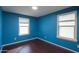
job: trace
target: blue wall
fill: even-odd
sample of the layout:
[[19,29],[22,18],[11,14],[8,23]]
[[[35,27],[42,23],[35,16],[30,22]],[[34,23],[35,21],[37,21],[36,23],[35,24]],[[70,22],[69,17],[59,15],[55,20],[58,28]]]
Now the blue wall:
[[2,37],[2,12],[0,7],[0,48],[1,50],[1,45],[2,41],[1,43]]
[[[57,36],[56,32],[57,34],[57,14],[66,13],[64,12],[76,11],[74,10],[78,11],[78,23],[79,21],[79,7],[71,7],[66,9],[65,9],[52,13],[45,16],[40,17],[39,20],[39,37],[44,39],[45,40],[52,42],[56,44],[58,44],[65,47],[69,48],[76,51],[79,51],[79,47],[78,49],[77,46],[79,44],[79,36],[78,39],[77,38],[78,42],[73,42],[60,39],[59,39],[55,36]],[[79,25],[78,24],[78,29],[79,29]],[[78,36],[79,32],[78,30],[78,34],[77,34]]]
[[[2,41],[2,45],[3,45],[15,42],[29,39],[30,38],[36,37],[37,33],[36,29],[37,31],[36,27],[37,25],[36,18],[30,16],[26,16],[18,14],[17,14],[6,12],[3,11],[2,15],[3,19],[3,32],[2,39],[3,37]],[[29,35],[19,36],[18,33],[19,28],[18,30],[19,26],[19,19],[18,18],[19,16],[24,17],[26,17],[30,19],[30,34]],[[13,39],[16,37],[16,40]]]
[[[57,36],[56,31],[57,33],[57,15],[60,14],[68,12],[75,11],[75,9],[78,13],[77,14],[78,18],[78,22],[79,24],[79,7],[69,7],[71,8],[64,9],[50,14],[37,18],[36,18],[29,16],[22,15],[8,12],[4,12],[3,10],[2,15],[2,30],[3,28],[2,32],[3,30],[2,39],[2,45],[3,45],[16,42],[29,39],[30,38],[36,37],[43,38],[45,40],[55,43],[60,45],[74,50],[79,52],[79,48],[77,48],[77,45],[79,45],[79,37],[77,37],[78,42],[73,42],[60,39],[55,36]],[[19,19],[18,18],[19,16],[24,17],[26,17],[30,19],[30,34],[29,35],[19,36],[18,37]],[[1,30],[1,22],[0,24],[0,32]],[[78,31],[77,34],[78,36],[79,32],[79,31]],[[1,10],[0,12],[0,17],[1,15]],[[1,21],[1,16],[0,18],[0,23]],[[78,28],[77,31],[78,29],[79,30],[79,26],[78,24]],[[13,39],[16,37],[16,40]],[[0,36],[1,39],[1,35]],[[1,31],[0,33],[1,34]]]

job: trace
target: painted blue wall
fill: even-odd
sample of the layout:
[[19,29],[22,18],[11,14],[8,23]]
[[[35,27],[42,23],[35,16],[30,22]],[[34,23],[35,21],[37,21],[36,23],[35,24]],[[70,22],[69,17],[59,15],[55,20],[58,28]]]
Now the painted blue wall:
[[[78,24],[79,22],[79,7],[72,7],[65,9],[52,13],[45,16],[40,17],[39,20],[39,37],[44,39],[45,40],[50,41],[48,42],[52,42],[59,45],[66,47],[79,52],[79,48],[77,48],[77,45],[79,45],[79,38],[78,36],[78,40],[77,38],[78,42],[73,42],[64,40],[57,38],[57,15],[60,14],[72,11],[76,11],[74,10],[78,11]],[[79,29],[79,23],[78,25],[78,31]],[[77,36],[79,34],[79,30],[78,32]]]
[[[2,11],[4,12],[2,12],[3,22],[3,32],[2,39],[3,37],[2,41],[2,45],[3,45],[16,42],[29,39],[29,38],[33,38],[36,37],[37,33],[36,29],[37,31],[36,26],[37,24],[36,19],[36,18],[30,16],[26,16],[18,14],[16,14]],[[19,25],[19,19],[18,18],[19,16],[29,18],[30,20],[30,34],[22,36],[20,36],[18,35]],[[16,37],[16,40],[13,39]]]
[[[73,42],[60,39],[55,36],[57,36],[56,31],[57,33],[57,15],[60,14],[68,12],[75,11],[75,9],[78,13],[77,14],[78,18],[78,22],[77,25],[79,22],[79,7],[71,7],[66,9],[65,9],[52,13],[45,16],[44,16],[37,18],[36,18],[29,16],[22,15],[8,12],[4,12],[3,10],[2,15],[2,30],[3,28],[2,32],[3,30],[2,39],[2,45],[3,45],[16,42],[29,39],[30,38],[39,37],[44,39],[45,40],[52,42],[56,44],[58,44],[65,47],[72,49],[79,52],[79,48],[77,48],[77,45],[79,45],[79,37],[77,37],[78,42]],[[28,35],[22,36],[18,36],[19,20],[18,18],[19,16],[29,18],[30,20],[30,34]],[[79,30],[77,33],[78,36],[79,32]],[[0,12],[0,17],[1,15],[1,10]],[[78,31],[79,29],[79,24],[78,26]],[[16,37],[16,40],[13,39]],[[0,30],[1,32],[1,28],[0,26]],[[1,22],[0,25],[1,27]],[[0,18],[1,20],[1,16]]]
[[2,11],[0,7],[0,48],[1,50],[1,45],[2,41],[1,43],[2,37]]

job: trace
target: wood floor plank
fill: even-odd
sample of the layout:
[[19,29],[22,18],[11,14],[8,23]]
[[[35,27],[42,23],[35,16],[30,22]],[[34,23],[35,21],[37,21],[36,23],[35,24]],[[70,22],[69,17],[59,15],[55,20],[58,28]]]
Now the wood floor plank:
[[33,40],[26,42],[24,42],[12,45],[6,46],[2,49],[5,50],[7,50],[6,53],[71,53],[73,52],[59,47],[55,45],[47,43],[47,42],[42,41],[38,39],[35,40]]

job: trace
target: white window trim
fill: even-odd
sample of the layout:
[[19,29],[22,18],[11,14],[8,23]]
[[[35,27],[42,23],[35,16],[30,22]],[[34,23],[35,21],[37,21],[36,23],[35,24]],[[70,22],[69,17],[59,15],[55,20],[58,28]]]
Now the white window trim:
[[[25,34],[20,34],[20,23],[19,26],[19,33],[18,31],[19,36],[28,35],[30,32],[30,22],[29,18],[25,18],[28,19],[29,21],[29,23],[28,34],[27,33]],[[24,18],[25,17],[19,17],[19,24],[20,22],[20,18]]]
[[[57,17],[57,38],[64,40],[75,42],[77,42],[77,11],[74,11],[65,13],[61,14],[58,14]],[[58,28],[59,30],[58,22],[59,24],[58,20],[59,16],[69,14],[71,13],[75,13],[75,19],[76,17],[75,21],[76,25],[75,23],[75,32],[74,30],[75,34],[74,32],[75,35],[74,39],[70,40],[68,40],[72,38],[70,38],[60,37],[58,33],[59,33]]]

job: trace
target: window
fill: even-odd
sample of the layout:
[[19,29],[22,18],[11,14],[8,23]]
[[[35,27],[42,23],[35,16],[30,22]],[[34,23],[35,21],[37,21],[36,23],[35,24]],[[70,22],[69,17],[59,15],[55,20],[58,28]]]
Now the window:
[[58,18],[57,23],[57,37],[63,39],[71,41],[77,41],[77,13],[75,12],[68,12],[70,13],[66,13],[64,14],[58,15],[57,20]]
[[27,18],[19,17],[19,35],[24,35],[29,34],[29,19]]

